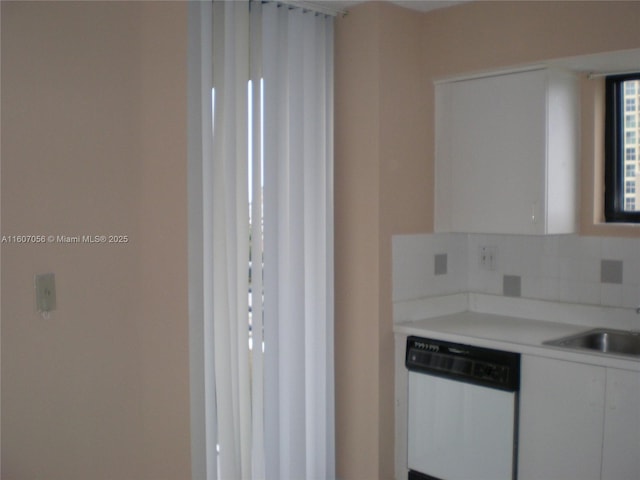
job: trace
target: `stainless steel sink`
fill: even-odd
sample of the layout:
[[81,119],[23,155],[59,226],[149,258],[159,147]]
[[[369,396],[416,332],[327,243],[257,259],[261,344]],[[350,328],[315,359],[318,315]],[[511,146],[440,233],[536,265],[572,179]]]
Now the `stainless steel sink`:
[[594,351],[604,353],[623,355],[640,356],[640,332],[599,328],[585,332],[544,342],[545,345],[556,346]]

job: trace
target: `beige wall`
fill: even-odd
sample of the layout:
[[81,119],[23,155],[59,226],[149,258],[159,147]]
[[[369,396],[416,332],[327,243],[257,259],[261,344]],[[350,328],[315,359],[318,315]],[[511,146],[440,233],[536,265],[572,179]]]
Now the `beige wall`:
[[[127,234],[131,240],[125,245],[2,245],[2,478],[93,479],[176,479],[189,478],[189,429],[186,249],[186,4],[152,2],[15,2],[2,1],[2,234]],[[347,17],[336,20],[336,299],[337,465],[341,480],[391,478],[393,469],[393,395],[391,313],[391,234],[432,231],[433,112],[432,79],[468,71],[593,52],[640,47],[639,2],[478,2],[424,15],[385,5],[370,4],[354,8]],[[59,307],[48,321],[34,312],[33,274],[55,272]],[[589,148],[583,150],[583,203],[589,204]],[[590,232],[590,215],[583,212],[583,231]],[[586,102],[599,94],[586,88]]]
[[[185,479],[190,477],[189,422],[186,215],[186,4],[178,2],[2,2],[2,156],[1,175],[2,234],[89,235],[128,234],[129,243],[98,245],[78,244],[2,245],[2,479]],[[35,312],[33,278],[36,273],[55,272],[58,308],[47,320]]]
[[[380,159],[379,144],[380,102],[379,15],[375,9],[363,9],[358,15],[348,16],[348,26],[339,23],[336,31],[335,84],[335,258],[336,269],[335,288],[336,436],[336,466],[339,478],[376,478],[380,459],[378,442],[380,438],[379,411],[379,338],[380,312],[377,302],[380,290],[379,244],[380,216]],[[341,75],[348,70],[352,75]],[[344,50],[340,45],[349,45]]]
[[393,472],[393,441],[393,337],[391,325],[391,232],[425,232],[431,225],[429,189],[423,187],[428,174],[426,161],[426,97],[422,94],[424,78],[420,46],[421,17],[414,12],[389,5],[364,5],[336,23],[336,143],[335,147],[336,263],[336,312],[337,472],[340,479],[392,478]]
[[[336,267],[337,453],[338,477],[345,480],[393,478],[393,397],[390,246],[392,234],[433,231],[433,80],[462,73],[543,61],[548,59],[640,47],[640,2],[489,2],[483,1],[421,14],[374,2],[352,8],[347,16],[336,21]],[[582,192],[581,231],[586,234],[638,235],[637,230],[594,226],[593,192],[598,190],[592,173],[599,159],[600,139],[582,133]],[[584,86],[582,95],[583,132],[595,129],[592,112],[601,108],[597,83]]]

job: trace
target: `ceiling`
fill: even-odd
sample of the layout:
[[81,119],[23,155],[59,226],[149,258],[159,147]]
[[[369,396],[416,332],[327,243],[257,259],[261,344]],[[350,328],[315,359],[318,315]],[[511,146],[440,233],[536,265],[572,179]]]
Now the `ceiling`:
[[[555,59],[543,62],[539,65],[553,66],[579,72],[588,73],[598,76],[615,73],[637,72],[640,61],[640,48],[613,52],[608,52],[564,58]],[[350,8],[368,1],[382,1],[391,3],[420,12],[427,12],[477,0],[316,0],[307,2],[298,1],[295,3],[304,3],[324,6],[326,10],[333,14],[346,11]],[[522,65],[526,67],[530,65]]]
[[[426,12],[428,11],[451,6],[471,0],[390,0],[380,0],[398,5],[399,6],[422,12]],[[341,10],[345,10],[358,4],[373,0],[356,0],[354,1],[332,1],[330,2]]]

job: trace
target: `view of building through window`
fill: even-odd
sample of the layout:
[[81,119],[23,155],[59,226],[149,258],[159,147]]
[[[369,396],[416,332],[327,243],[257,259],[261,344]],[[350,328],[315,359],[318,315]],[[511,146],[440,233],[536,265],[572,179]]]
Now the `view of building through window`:
[[640,182],[640,168],[638,168],[638,161],[640,150],[640,80],[626,80],[623,84],[624,125],[624,176],[624,211],[640,211],[640,189],[637,184]]

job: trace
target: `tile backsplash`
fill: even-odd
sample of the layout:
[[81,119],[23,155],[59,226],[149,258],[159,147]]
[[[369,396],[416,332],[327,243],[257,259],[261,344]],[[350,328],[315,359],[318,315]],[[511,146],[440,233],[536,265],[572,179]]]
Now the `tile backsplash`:
[[632,238],[586,237],[575,235],[535,236],[440,233],[434,234],[398,235],[393,237],[393,302],[464,292],[472,292],[593,305],[634,308],[640,304],[640,239]]

